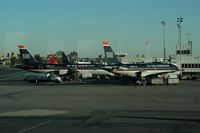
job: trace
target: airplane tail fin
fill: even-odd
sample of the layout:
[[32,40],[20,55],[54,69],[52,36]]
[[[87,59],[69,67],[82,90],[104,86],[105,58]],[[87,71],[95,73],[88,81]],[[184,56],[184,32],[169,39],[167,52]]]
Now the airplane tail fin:
[[53,64],[58,64],[58,63],[55,58],[51,55],[49,56],[50,60],[50,63]]
[[62,56],[62,63],[65,64],[69,65],[70,63],[65,53],[63,51],[61,52]]
[[108,65],[115,64],[121,64],[121,62],[119,62],[118,58],[117,60],[117,57],[109,44],[109,42],[105,42],[101,43],[103,44],[105,56],[105,61]]
[[[63,51],[61,51],[62,59],[62,64],[69,65],[70,63],[67,57]],[[50,60],[50,63],[53,64],[59,64],[59,62],[57,62],[57,60],[51,55],[49,56]]]
[[22,59],[23,65],[28,65],[26,66],[31,65],[38,64],[38,62],[33,55],[30,54],[30,53],[24,45],[20,45],[18,46],[19,50],[21,59]]

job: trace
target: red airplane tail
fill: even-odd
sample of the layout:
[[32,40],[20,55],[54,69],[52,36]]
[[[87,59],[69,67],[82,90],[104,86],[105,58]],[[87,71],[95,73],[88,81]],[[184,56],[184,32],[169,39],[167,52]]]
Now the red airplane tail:
[[52,55],[49,56],[50,60],[50,63],[53,64],[59,64],[56,60]]

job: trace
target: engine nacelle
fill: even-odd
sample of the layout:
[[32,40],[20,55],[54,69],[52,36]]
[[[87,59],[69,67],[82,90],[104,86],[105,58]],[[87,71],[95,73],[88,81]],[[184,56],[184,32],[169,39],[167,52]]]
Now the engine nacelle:
[[60,70],[59,73],[59,75],[64,75],[68,73],[68,70]]
[[89,78],[92,78],[92,74],[90,73],[81,73],[81,78],[85,79]]

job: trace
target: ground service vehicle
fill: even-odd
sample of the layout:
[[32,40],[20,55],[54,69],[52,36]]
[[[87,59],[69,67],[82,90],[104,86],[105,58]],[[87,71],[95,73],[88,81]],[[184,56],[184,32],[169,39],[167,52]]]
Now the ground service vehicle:
[[62,82],[62,81],[61,77],[58,76],[54,74],[46,73],[40,73],[28,72],[30,73],[26,73],[24,77],[24,80],[31,82],[36,82],[34,83],[45,81],[54,81],[58,83]]

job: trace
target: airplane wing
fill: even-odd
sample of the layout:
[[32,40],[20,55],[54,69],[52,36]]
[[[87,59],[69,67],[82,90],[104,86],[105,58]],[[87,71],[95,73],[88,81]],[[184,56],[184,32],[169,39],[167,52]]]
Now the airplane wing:
[[169,70],[161,71],[163,70],[159,71],[144,71],[141,73],[141,77],[151,77],[159,75],[167,74],[168,73],[172,73],[176,71],[174,70]]

